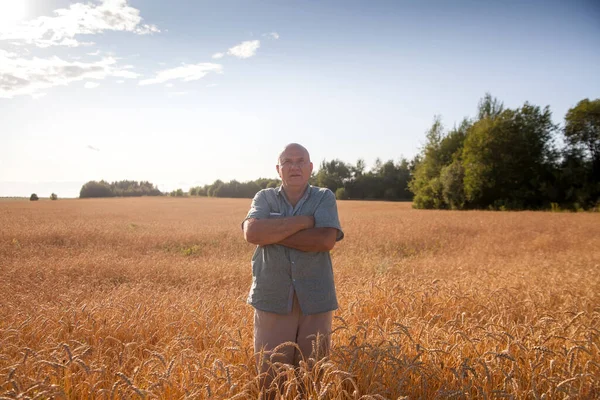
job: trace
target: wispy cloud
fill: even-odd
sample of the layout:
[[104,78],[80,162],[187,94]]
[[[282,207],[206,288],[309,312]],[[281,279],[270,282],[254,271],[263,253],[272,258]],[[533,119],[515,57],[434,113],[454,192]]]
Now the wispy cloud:
[[277,40],[281,37],[280,36],[277,32],[271,32],[269,33],[263,34],[263,36],[269,37],[273,39]]
[[248,58],[254,56],[260,46],[260,40],[254,40],[252,41],[245,41],[239,44],[228,49],[227,53],[219,52],[212,55],[212,59],[222,59],[225,55],[234,56],[240,58]]
[[87,89],[92,89],[96,88],[100,86],[100,84],[96,82],[87,82],[84,84],[84,88]]
[[67,61],[55,56],[48,58],[25,58],[19,57],[15,54],[0,49],[0,98],[10,98],[20,95],[33,95],[51,87],[67,85],[72,82],[86,80],[100,80],[110,77],[129,79],[137,79],[140,75],[124,67],[118,66],[115,57],[105,57],[98,61],[92,62]]
[[210,73],[222,73],[223,69],[222,65],[211,63],[198,63],[200,64],[184,65],[176,68],[168,69],[158,72],[156,78],[141,80],[138,85],[146,85],[162,83],[173,80],[178,80],[186,82],[198,80]]
[[101,151],[97,148],[91,145],[87,145],[86,148],[87,148],[94,151],[98,152]]
[[253,41],[245,41],[240,44],[233,47],[228,50],[227,54],[243,59],[251,57],[255,55],[257,51],[260,46],[260,42],[258,39]]
[[161,32],[155,25],[144,24],[139,10],[128,5],[126,0],[101,0],[99,4],[95,3],[75,3],[66,8],[56,9],[53,16],[42,16],[15,26],[0,27],[0,41],[7,40],[17,44],[32,44],[40,47],[61,46],[74,47],[93,44],[89,42],[80,42],[75,38],[80,35],[89,35],[102,33],[106,31],[122,31],[142,35]]

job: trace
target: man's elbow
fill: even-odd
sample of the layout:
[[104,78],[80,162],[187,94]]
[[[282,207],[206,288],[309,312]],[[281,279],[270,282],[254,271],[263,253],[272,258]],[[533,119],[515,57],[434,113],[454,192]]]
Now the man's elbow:
[[336,239],[337,231],[332,232],[327,232],[327,233],[324,238],[323,242],[323,246],[324,250],[322,251],[331,251],[334,247],[336,243]]
[[258,239],[256,234],[256,230],[254,226],[253,225],[254,220],[247,220],[249,221],[245,221],[243,228],[244,239],[249,243],[253,244],[257,244]]
[[249,243],[256,245],[262,245],[262,244],[259,238],[254,230],[250,229],[245,229],[244,232],[244,239]]
[[327,251],[331,251],[334,247],[336,243],[336,242],[335,238],[334,240],[327,241],[326,246]]
[[254,237],[252,233],[248,232],[248,230],[245,230],[244,233],[244,238],[248,243],[255,244],[256,238]]
[[247,242],[255,245],[262,246],[267,244],[269,244],[265,242],[263,238],[261,238],[260,233],[256,228],[252,222],[248,222],[244,228],[244,238]]

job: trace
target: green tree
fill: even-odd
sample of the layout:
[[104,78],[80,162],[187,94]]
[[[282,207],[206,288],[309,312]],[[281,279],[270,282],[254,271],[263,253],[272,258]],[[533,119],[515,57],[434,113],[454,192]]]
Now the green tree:
[[126,180],[109,183],[103,180],[99,181],[90,181],[83,185],[80,191],[80,198],[93,197],[135,196],[160,196],[162,194],[155,185],[147,181],[138,182]]
[[107,182],[102,180],[98,182],[96,181],[90,181],[83,185],[80,191],[80,198],[88,198],[109,197],[113,197],[114,195],[113,191],[110,184]]
[[335,193],[336,197],[336,199],[341,200],[347,200],[348,198],[348,196],[345,188],[341,187],[337,189]]
[[574,107],[569,109],[565,117],[565,124],[563,132],[567,146],[564,153],[563,169],[561,179],[561,184],[565,199],[582,207],[593,207],[600,203],[600,99],[593,100],[583,99]]
[[327,187],[335,193],[338,188],[343,187],[345,182],[351,178],[351,170],[349,165],[339,160],[335,159],[328,162],[325,159],[321,164],[319,170],[316,174],[316,184],[320,187]]
[[558,188],[558,192],[557,199],[553,201],[560,204],[562,208],[577,210],[581,208],[592,208],[596,206],[599,200],[600,187],[600,182],[592,180],[591,162],[585,158],[580,149],[568,147],[563,152],[562,160],[557,174]]
[[38,194],[32,193],[30,197],[30,201],[38,201],[39,199],[40,198],[36,195]]
[[495,117],[485,117],[474,124],[465,140],[463,152],[464,181],[465,197],[472,206],[480,208],[489,207],[503,207],[511,209],[538,208],[544,204],[545,188],[548,182],[552,180],[554,164],[557,158],[552,139],[556,126],[552,123],[550,110],[547,106],[543,110],[526,102],[522,107],[516,110],[507,109]]
[[440,176],[440,179],[442,187],[442,193],[445,203],[452,209],[464,209],[466,201],[464,190],[464,169],[460,160],[457,159],[449,165],[442,168]]
[[600,176],[598,175],[600,166],[600,99],[593,100],[585,99],[579,102],[574,108],[569,109],[566,115],[565,120],[564,134],[569,145],[573,147],[582,149],[585,155],[592,161],[594,177],[600,180]]
[[360,176],[362,176],[366,168],[366,165],[364,159],[358,159],[355,166],[350,166],[350,171],[353,179],[355,179]]
[[54,193],[52,193],[50,197],[51,200],[57,200],[58,198],[58,196]]
[[492,96],[488,91],[478,103],[478,120],[489,119],[493,119],[499,116],[504,110],[503,103],[496,98]]
[[442,187],[439,181],[440,172],[444,165],[441,155],[441,146],[444,135],[442,122],[440,117],[436,116],[432,125],[426,135],[427,142],[421,151],[421,158],[415,167],[414,176],[409,185],[410,190],[415,194],[413,206],[416,208],[423,208],[427,209],[436,208],[444,208],[445,203],[443,198]]

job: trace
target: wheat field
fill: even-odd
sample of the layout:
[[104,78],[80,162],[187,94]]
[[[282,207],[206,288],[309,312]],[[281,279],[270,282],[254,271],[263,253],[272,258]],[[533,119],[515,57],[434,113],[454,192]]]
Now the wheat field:
[[[444,399],[448,398],[580,399],[600,398],[600,214],[524,212],[465,212],[412,210],[407,203],[363,202],[338,202],[340,217],[346,237],[332,252],[340,309],[335,313],[332,354],[310,367],[304,361],[298,370],[274,363],[273,370],[282,377],[270,394],[278,398],[347,399]],[[176,399],[256,399],[266,394],[260,390],[252,347],[253,309],[245,303],[251,280],[250,258],[254,247],[243,240],[240,225],[251,202],[245,199],[180,198],[129,198],[117,199],[0,202],[0,398],[113,399],[121,398]]]

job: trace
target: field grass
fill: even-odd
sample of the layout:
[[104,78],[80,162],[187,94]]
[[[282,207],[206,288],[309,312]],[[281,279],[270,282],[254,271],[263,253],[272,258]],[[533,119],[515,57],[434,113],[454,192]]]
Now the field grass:
[[[282,397],[294,399],[303,389],[308,399],[385,398],[393,399],[472,398],[556,399],[600,397],[600,214],[523,212],[453,212],[412,210],[407,203],[339,202],[339,211],[346,237],[332,252],[340,307],[335,319],[331,358],[297,371],[275,365],[283,376]],[[259,390],[252,351],[252,308],[244,303],[251,281],[250,259],[254,247],[243,241],[240,226],[250,200],[191,198],[134,198],[118,199],[0,202],[0,397],[91,399],[128,398],[258,398]]]

